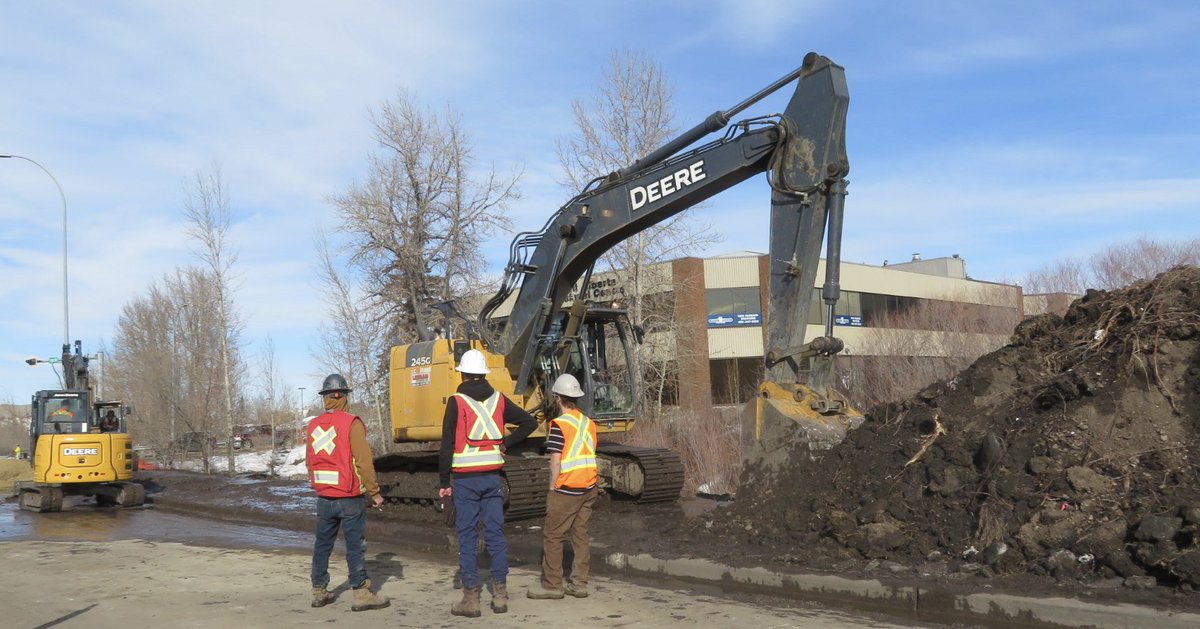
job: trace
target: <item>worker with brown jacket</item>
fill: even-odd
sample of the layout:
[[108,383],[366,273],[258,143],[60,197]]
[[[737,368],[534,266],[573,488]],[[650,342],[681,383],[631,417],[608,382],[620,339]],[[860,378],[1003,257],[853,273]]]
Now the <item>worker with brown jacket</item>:
[[326,377],[319,393],[323,398],[325,412],[313,418],[307,426],[306,463],[312,486],[317,493],[317,524],[311,572],[312,607],[321,607],[334,601],[335,597],[328,591],[329,578],[328,563],[340,527],[344,535],[349,582],[355,593],[351,611],[361,611],[388,607],[389,600],[372,592],[365,564],[365,533],[367,498],[375,508],[381,508],[384,501],[377,483],[365,427],[359,418],[347,412],[350,389],[344,377],[335,373]]
[[[528,589],[527,597],[533,599],[561,599],[566,595],[582,598],[589,596],[587,587],[590,563],[590,541],[588,523],[597,497],[598,471],[596,457],[597,431],[595,423],[580,411],[579,402],[584,393],[577,379],[569,374],[561,374],[550,388],[561,414],[550,422],[545,448],[550,455],[550,485],[547,498],[544,530],[542,573],[540,585]],[[566,536],[570,537],[574,560],[570,580],[564,582],[563,543]]]

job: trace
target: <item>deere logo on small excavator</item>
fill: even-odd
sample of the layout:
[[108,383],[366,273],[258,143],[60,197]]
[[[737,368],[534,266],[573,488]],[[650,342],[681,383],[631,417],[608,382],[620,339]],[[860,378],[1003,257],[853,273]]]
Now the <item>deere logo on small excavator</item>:
[[64,456],[77,456],[98,455],[99,451],[98,448],[64,448],[63,453]]
[[691,164],[644,186],[636,186],[630,189],[631,210],[637,210],[648,203],[658,201],[682,190],[706,178],[703,159]]

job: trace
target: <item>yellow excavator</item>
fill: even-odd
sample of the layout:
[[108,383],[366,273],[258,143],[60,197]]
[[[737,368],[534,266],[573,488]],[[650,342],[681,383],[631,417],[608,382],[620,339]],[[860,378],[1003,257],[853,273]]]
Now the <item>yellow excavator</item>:
[[80,341],[76,341],[74,353],[64,344],[61,362],[64,378],[64,390],[39,390],[33,395],[30,434],[30,457],[33,468],[33,480],[16,482],[20,508],[35,512],[62,511],[64,496],[78,495],[94,497],[100,506],[136,507],[144,504],[144,487],[131,480],[136,466],[131,436],[127,431],[126,423],[129,409],[119,401],[94,401],[87,374],[88,357],[82,354]]
[[[508,517],[540,514],[544,510],[547,464],[537,451],[552,411],[544,393],[559,374],[570,373],[583,385],[582,410],[596,421],[601,438],[598,454],[601,487],[646,502],[678,499],[684,471],[675,452],[607,443],[605,437],[631,430],[641,411],[640,377],[630,349],[642,336],[623,310],[587,301],[579,286],[589,286],[596,261],[616,244],[757,174],[766,174],[771,192],[770,270],[766,324],[766,378],[744,419],[743,452],[748,467],[773,466],[795,449],[838,439],[862,418],[833,387],[835,358],[843,343],[832,336],[833,308],[839,296],[840,244],[848,162],[845,149],[845,124],[849,97],[843,68],[816,53],[809,53],[799,68],[728,110],[719,111],[637,162],[596,180],[551,216],[541,230],[516,235],[501,287],[470,324],[467,338],[425,340],[391,349],[389,382],[392,441],[405,447],[375,460],[385,497],[395,500],[433,503],[437,494],[436,461],[444,404],[461,381],[454,367],[468,349],[480,349],[488,359],[491,385],[538,416],[541,426],[519,451],[507,453]],[[823,243],[827,247],[824,287],[826,334],[807,342],[803,338]],[[797,86],[783,113],[730,123],[733,116],[793,81]],[[729,127],[722,136],[694,147],[698,141]]]

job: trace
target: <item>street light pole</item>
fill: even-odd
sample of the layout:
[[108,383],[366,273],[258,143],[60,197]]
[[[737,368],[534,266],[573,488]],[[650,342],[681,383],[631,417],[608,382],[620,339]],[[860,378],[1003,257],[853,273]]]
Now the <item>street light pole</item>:
[[305,406],[304,408],[304,392],[306,389],[306,387],[298,387],[300,392],[300,405],[299,410],[302,420]]
[[68,263],[67,216],[67,206],[64,192],[61,186],[52,173],[37,161],[24,156],[12,154],[0,154],[0,158],[17,158],[31,163],[39,168],[49,176],[58,190],[62,201],[63,221],[62,242],[63,268],[63,286],[64,334],[63,340],[64,348],[70,345],[69,325],[68,276]]

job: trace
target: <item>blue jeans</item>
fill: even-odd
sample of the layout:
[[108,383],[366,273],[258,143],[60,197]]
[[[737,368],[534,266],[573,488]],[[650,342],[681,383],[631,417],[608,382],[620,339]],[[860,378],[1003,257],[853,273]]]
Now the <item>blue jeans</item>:
[[331,553],[336,542],[338,531],[341,527],[345,542],[349,582],[353,588],[361,587],[368,578],[365,566],[365,525],[366,503],[364,497],[333,499],[317,496],[317,516],[316,537],[312,559],[311,580],[313,588],[327,588],[329,584],[328,564]]
[[459,554],[461,582],[464,588],[472,588],[479,585],[477,548],[478,544],[477,522],[482,520],[485,547],[490,557],[490,571],[493,583],[505,583],[508,574],[507,545],[503,530],[504,522],[503,506],[504,496],[501,477],[498,473],[476,476],[456,477],[453,481],[453,498],[456,515],[456,525]]

